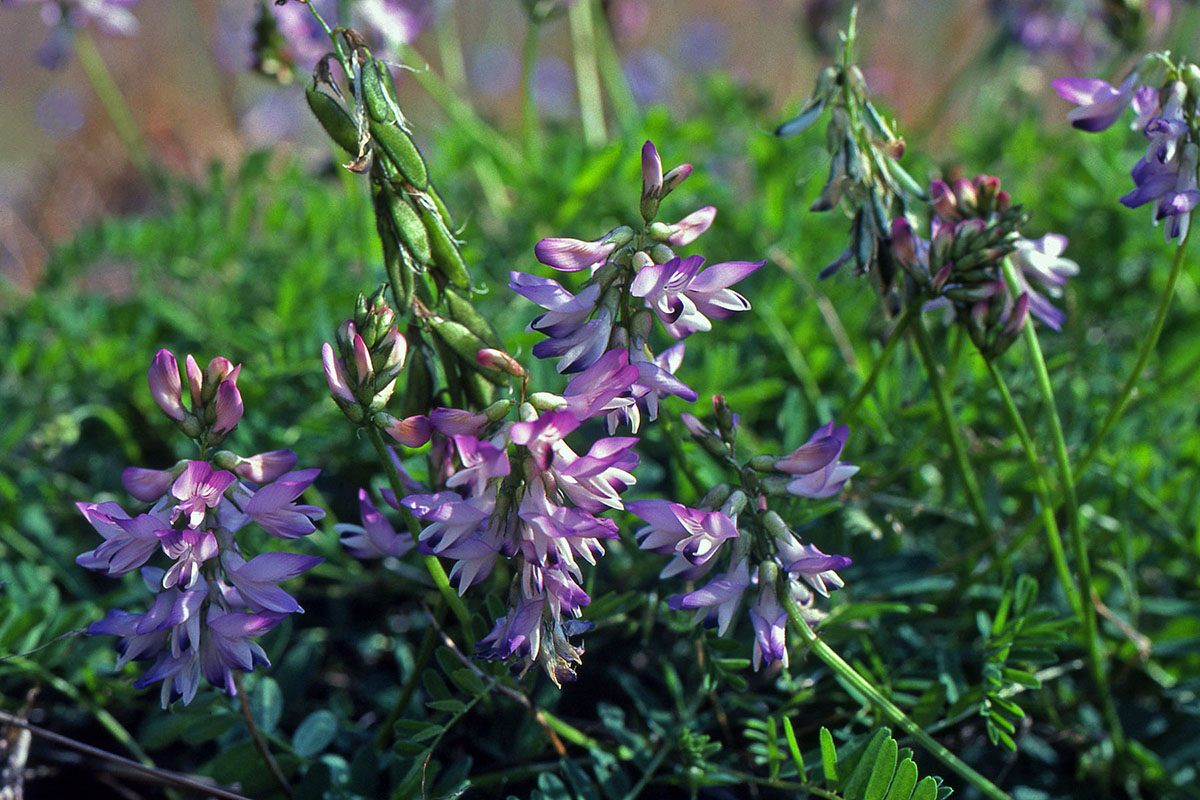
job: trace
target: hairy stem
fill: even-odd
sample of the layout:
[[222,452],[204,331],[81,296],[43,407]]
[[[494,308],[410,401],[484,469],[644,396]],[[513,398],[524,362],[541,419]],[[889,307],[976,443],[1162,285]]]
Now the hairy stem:
[[[475,639],[470,613],[461,599],[451,586],[447,574],[436,556],[431,554],[421,557],[443,600],[456,616],[468,641],[474,643]],[[388,479],[389,484],[398,499],[404,497],[407,493],[380,433],[376,427],[368,426],[367,433]],[[415,527],[416,520],[407,509],[402,508],[400,512],[411,529]]]
[[[1089,664],[1101,703],[1103,714],[1118,754],[1124,751],[1123,730],[1111,695],[1103,650],[1100,640],[1096,611],[1092,600],[1093,584],[1088,552],[1083,533],[1083,521],[1079,510],[1074,479],[1061,422],[1044,357],[1034,325],[1030,322],[1024,326],[1023,335],[1049,424],[1062,493],[1066,501],[1070,538],[1080,584],[1081,602]],[[1006,258],[1002,262],[1005,278],[1014,296],[1019,292],[1016,273],[1010,259]]]
[[995,800],[1012,800],[1007,794],[931,737],[926,732],[868,680],[861,675],[815,633],[804,619],[789,592],[782,592],[780,596],[790,619],[813,653],[836,674],[863,696],[885,717],[914,739],[928,752],[986,796]]

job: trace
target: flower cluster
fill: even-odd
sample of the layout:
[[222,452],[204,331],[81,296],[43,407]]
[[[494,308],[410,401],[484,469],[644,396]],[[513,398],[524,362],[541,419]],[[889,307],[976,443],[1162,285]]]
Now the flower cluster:
[[[729,554],[725,570],[695,591],[670,597],[667,604],[673,609],[695,609],[698,618],[716,626],[720,636],[725,634],[748,588],[755,587],[749,613],[754,632],[753,662],[755,669],[778,660],[787,667],[786,628],[788,616],[780,597],[788,597],[801,609],[810,609],[817,593],[827,597],[830,589],[845,585],[836,571],[852,564],[848,557],[824,554],[814,544],[802,543],[777,514],[767,508],[767,494],[787,493],[802,497],[821,498],[837,495],[857,468],[839,460],[849,429],[829,423],[818,430],[809,441],[785,457],[757,456],[747,466],[770,476],[744,483],[744,488],[733,490],[724,485],[714,488],[695,509],[664,500],[629,501],[627,509],[648,524],[635,534],[641,548],[672,558],[659,575],[664,578],[679,575],[692,582],[712,572],[724,551]],[[693,436],[715,455],[732,442],[736,419],[731,416],[722,422],[723,401],[713,398],[718,412],[718,431],[711,431],[693,418],[686,419]]]
[[[201,674],[213,685],[234,693],[233,670],[248,672],[268,659],[254,639],[271,629],[289,613],[302,611],[298,603],[277,584],[307,571],[323,559],[294,553],[268,552],[246,559],[234,535],[251,521],[278,539],[293,539],[311,534],[324,511],[295,501],[316,478],[319,469],[293,471],[297,458],[285,449],[244,458],[229,451],[218,451],[207,460],[184,460],[165,470],[129,467],[121,478],[132,497],[150,506],[133,517],[116,502],[78,503],[79,509],[105,542],[76,558],[80,565],[115,578],[138,569],[155,599],[149,611],[138,614],[116,609],[88,628],[90,634],[119,636],[119,667],[132,660],[154,659],[153,665],[135,684],[140,688],[162,680],[162,706],[179,696],[187,705],[196,695]],[[241,369],[218,357],[202,372],[190,354],[185,363],[191,398],[190,409],[183,406],[181,377],[174,355],[161,349],[150,367],[149,382],[152,395],[164,412],[201,445],[204,454],[239,422],[243,405],[235,383]],[[166,568],[145,565],[159,551],[171,562]]]
[[[655,317],[670,336],[681,341],[696,332],[711,330],[711,319],[724,319],[751,307],[748,301],[730,287],[762,266],[765,262],[729,262],[705,267],[702,256],[678,257],[672,248],[689,245],[710,227],[716,213],[713,207],[700,208],[672,225],[655,221],[661,201],[692,173],[691,164],[684,164],[665,172],[654,144],[646,142],[642,151],[641,230],[622,225],[593,242],[559,237],[543,239],[534,247],[538,261],[561,272],[589,272],[589,277],[574,295],[555,280],[515,271],[510,274],[510,288],[546,310],[530,322],[529,329],[547,336],[532,349],[538,358],[558,358],[559,373],[576,373],[590,368],[606,353],[619,349],[638,370],[638,378],[626,393],[620,412],[609,416],[610,433],[623,418],[636,433],[644,406],[651,420],[657,417],[659,399],[672,394],[694,402],[697,394],[673,375],[685,356],[682,342],[656,355],[648,344]],[[632,298],[641,299],[645,308],[634,310]]]
[[[921,297],[929,301],[925,307],[950,306],[981,352],[990,357],[998,356],[1014,341],[1030,313],[1054,330],[1060,330],[1065,315],[1041,292],[1058,297],[1067,278],[1079,272],[1077,264],[1062,257],[1067,238],[1052,233],[1034,241],[1020,236],[1020,229],[1030,218],[1019,205],[1014,206],[997,178],[980,175],[972,181],[957,179],[951,185],[937,179],[930,185],[931,239],[918,238],[909,219],[900,216],[892,222],[891,245],[894,257],[915,282]],[[1010,258],[1016,278],[1015,295],[1003,276],[1002,261]]]
[[[596,440],[585,455],[578,454],[564,439],[587,421],[633,401],[628,392],[640,373],[623,351],[611,351],[572,380],[571,395],[536,394],[517,408],[518,422],[505,420],[512,403],[500,401],[481,414],[441,407],[431,412],[439,491],[410,494],[399,502],[426,524],[418,537],[419,551],[455,561],[449,577],[460,593],[489,576],[499,556],[512,560],[514,579],[508,594],[509,609],[477,647],[481,657],[538,663],[556,684],[573,678],[583,650],[569,643],[568,636],[583,629],[578,619],[589,598],[582,588],[581,561],[594,565],[604,551],[602,540],[617,538],[617,524],[600,514],[624,508],[620,495],[636,482],[632,472],[639,460],[632,450],[635,437],[609,437]],[[364,532],[369,535],[368,507],[364,506]],[[392,537],[376,534],[376,540],[394,542]]]
[[1068,113],[1068,120],[1081,131],[1096,132],[1107,129],[1130,107],[1137,114],[1130,127],[1142,132],[1148,141],[1145,153],[1130,172],[1136,187],[1119,200],[1130,209],[1152,203],[1154,224],[1165,221],[1164,233],[1167,240],[1184,238],[1187,233],[1191,212],[1200,202],[1200,191],[1197,187],[1197,170],[1200,159],[1200,126],[1197,119],[1197,102],[1200,97],[1200,66],[1188,63],[1177,65],[1170,63],[1164,55],[1153,54],[1143,59],[1117,88],[1102,80],[1071,77],[1061,78],[1051,83],[1059,95],[1078,106]]
[[332,397],[344,414],[355,424],[375,424],[398,442],[409,447],[418,447],[429,440],[431,430],[426,416],[420,414],[398,419],[383,410],[394,393],[398,377],[404,368],[408,349],[407,341],[397,328],[395,311],[384,301],[385,287],[381,287],[369,299],[359,295],[354,319],[345,321],[337,331],[337,352],[329,342],[322,346],[323,367]]

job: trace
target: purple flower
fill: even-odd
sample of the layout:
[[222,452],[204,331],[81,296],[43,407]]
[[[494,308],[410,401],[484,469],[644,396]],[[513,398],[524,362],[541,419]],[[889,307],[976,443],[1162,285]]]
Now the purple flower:
[[797,496],[813,498],[826,498],[838,494],[848,480],[860,468],[837,460],[843,449],[849,434],[848,426],[835,426],[832,421],[817,430],[808,441],[786,457],[775,462],[775,469],[795,477],[787,485],[787,491]]
[[189,461],[184,471],[175,481],[171,488],[171,495],[179,501],[171,513],[172,524],[182,515],[186,515],[188,528],[197,528],[203,523],[208,510],[217,507],[225,491],[236,482],[236,478],[232,473],[225,470],[214,471],[208,463],[199,461]]
[[647,140],[643,146],[641,153],[642,179],[642,198],[658,198],[663,188],[663,172],[661,159],[653,143]]
[[515,655],[524,655],[532,660],[537,657],[541,642],[542,615],[545,604],[544,595],[528,598],[520,596],[515,608],[511,608],[507,614],[497,619],[492,630],[475,646],[478,657],[490,659],[507,659]]
[[610,254],[618,246],[618,242],[614,237],[612,232],[599,239],[591,242],[568,238],[543,238],[534,247],[535,256],[539,262],[562,272],[575,272],[587,269],[592,270],[605,262]]
[[446,482],[446,486],[450,488],[465,486],[468,497],[477,497],[483,494],[488,483],[494,479],[508,476],[511,469],[507,451],[489,442],[479,440],[472,436],[464,435],[451,437],[462,466]]
[[1060,97],[1079,106],[1068,113],[1067,117],[1074,127],[1089,132],[1099,132],[1111,126],[1132,102],[1141,77],[1135,72],[1129,75],[1118,89],[1101,79],[1069,77],[1059,78],[1051,84]]
[[649,524],[635,533],[641,549],[674,557],[661,572],[660,577],[668,577],[704,564],[717,555],[726,541],[737,538],[738,532],[735,522],[722,512],[691,509],[680,504],[661,500],[642,500],[626,503],[626,509]]
[[549,310],[531,320],[527,330],[540,332],[549,338],[534,345],[533,353],[537,358],[561,357],[556,369],[561,373],[582,371],[595,362],[607,348],[612,330],[613,309],[602,303],[600,284],[589,285],[578,295],[572,295],[556,281],[518,272],[510,272],[509,288],[538,305]]
[[829,597],[828,585],[838,588],[845,586],[844,581],[834,571],[851,565],[852,560],[846,556],[824,554],[813,545],[801,543],[789,533],[776,538],[779,562],[791,578],[804,580],[823,596]]
[[366,489],[359,489],[361,526],[345,523],[336,524],[333,529],[340,535],[343,546],[356,558],[372,558],[388,556],[399,558],[413,548],[414,544],[411,536],[397,534],[389,522],[371,501]]
[[296,464],[298,459],[293,451],[285,449],[261,453],[247,458],[240,458],[232,471],[239,477],[257,484],[269,483],[291,470]]
[[349,381],[344,362],[336,355],[332,346],[327,342],[322,345],[322,358],[324,370],[331,393],[335,399],[352,405],[357,402],[356,398],[349,385]]
[[86,568],[101,572],[112,577],[123,575],[142,566],[159,547],[158,531],[168,527],[167,522],[144,513],[133,520],[115,502],[97,503],[77,503],[76,506],[98,533],[104,538],[105,542],[93,550],[82,554],[76,558],[76,563]]
[[627,407],[637,401],[628,393],[640,374],[638,367],[631,365],[627,351],[615,349],[606,352],[589,367],[576,375],[569,381],[563,393],[567,401],[566,409],[581,421]]
[[204,676],[213,686],[224,687],[229,694],[237,694],[232,678],[232,669],[250,673],[257,664],[269,665],[269,660],[261,647],[252,640],[268,632],[277,625],[284,615],[280,614],[216,613],[210,611],[207,621],[207,635],[202,641],[200,652],[200,662]]
[[1054,330],[1059,331],[1065,315],[1033,287],[1031,281],[1040,284],[1051,297],[1059,297],[1068,278],[1079,273],[1078,263],[1062,257],[1068,241],[1066,237],[1058,234],[1048,234],[1037,240],[1018,239],[1011,257],[1013,265],[1017,268],[1019,290],[1028,298],[1028,311]]
[[724,319],[736,312],[748,310],[751,306],[745,298],[728,287],[744,278],[765,264],[765,262],[730,262],[713,265],[700,272],[705,260],[700,256],[691,256],[684,258],[674,258],[663,264],[652,264],[641,269],[634,278],[630,291],[633,296],[644,298],[646,306],[654,312],[670,335],[677,339],[682,339],[697,331],[711,330],[709,318]]
[[674,610],[689,609],[699,609],[702,616],[716,614],[718,635],[724,635],[740,603],[743,593],[751,585],[747,561],[743,558],[738,560],[724,576],[713,580],[700,589],[684,595],[676,595],[668,598],[668,606]]
[[401,503],[417,517],[430,523],[418,536],[418,542],[439,554],[459,541],[484,530],[492,509],[490,497],[476,500],[465,500],[455,492],[444,491],[432,494],[414,494],[404,498]]
[[133,497],[144,502],[152,502],[156,501],[165,495],[177,476],[172,470],[157,470],[129,467],[122,472],[122,484]]
[[226,552],[222,560],[228,578],[244,602],[254,611],[284,614],[304,611],[294,598],[276,584],[298,576],[325,560],[319,557],[292,553],[276,552],[263,553],[247,561],[234,553]]
[[215,408],[215,418],[211,430],[214,435],[223,436],[232,430],[238,423],[243,415],[243,405],[241,396],[234,380],[226,380],[221,382],[217,390]]
[[785,668],[789,665],[786,643],[787,614],[780,604],[776,596],[775,587],[767,581],[761,588],[756,602],[748,611],[753,626],[755,639],[752,657],[754,669],[758,670],[764,661],[768,666],[775,661],[780,661]]
[[707,206],[690,213],[678,222],[670,226],[671,233],[667,240],[671,245],[683,247],[689,244],[709,229],[716,215],[715,207]]
[[215,536],[211,531],[205,530],[164,528],[158,531],[157,534],[165,554],[176,561],[163,576],[162,584],[165,589],[178,585],[184,589],[190,589],[200,578],[200,565],[218,553],[218,544]]
[[311,534],[315,529],[314,521],[324,518],[324,511],[316,506],[294,504],[294,500],[310,486],[319,473],[320,469],[308,469],[288,473],[272,483],[257,490],[245,505],[244,512],[269,533],[282,539],[291,539]]

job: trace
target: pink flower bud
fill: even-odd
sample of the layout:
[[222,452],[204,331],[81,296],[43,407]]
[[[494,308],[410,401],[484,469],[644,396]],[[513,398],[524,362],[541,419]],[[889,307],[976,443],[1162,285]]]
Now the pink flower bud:
[[535,246],[535,256],[539,262],[563,272],[574,272],[588,269],[604,262],[616,247],[616,243],[603,239],[589,242],[568,238],[547,238],[539,241]]
[[388,372],[398,372],[403,369],[407,355],[407,342],[404,336],[400,334],[397,327],[393,325],[382,341],[383,346],[390,346],[390,351],[384,362],[383,371]]
[[356,381],[359,386],[366,386],[374,377],[374,370],[369,351],[364,341],[360,335],[355,333],[352,340],[352,344],[356,371]]
[[324,343],[322,349],[322,357],[324,370],[331,393],[335,399],[346,403],[353,404],[357,402],[349,386],[344,365],[341,359],[336,356],[332,347],[329,343]]
[[509,354],[493,348],[485,348],[479,350],[476,357],[479,365],[485,368],[504,372],[515,377],[524,377],[528,374],[524,367]]
[[240,460],[234,467],[232,471],[241,478],[259,484],[271,483],[291,470],[297,462],[297,457],[294,452],[286,449],[262,453]]
[[917,253],[916,240],[911,225],[905,217],[896,217],[891,224],[891,237],[893,253],[901,262],[911,265],[917,262]]
[[672,232],[666,241],[675,246],[685,246],[693,241],[709,229],[717,213],[715,207],[709,206],[697,210],[686,216],[677,223],[671,227]]
[[954,221],[962,218],[958,210],[956,198],[948,185],[944,181],[936,180],[931,183],[930,190],[930,201],[936,215],[946,222]]
[[217,390],[215,407],[216,411],[215,420],[212,427],[212,433],[219,435],[226,434],[234,428],[243,416],[243,402],[239,391],[234,381],[237,372],[233,372],[234,378],[228,379],[221,382]]
[[959,208],[965,213],[969,213],[975,210],[978,205],[978,196],[974,185],[969,181],[964,178],[959,178],[954,181],[953,186],[953,192]]
[[642,148],[641,157],[643,182],[642,197],[659,197],[663,187],[663,173],[661,159],[653,143],[647,140]]
[[185,414],[182,405],[182,387],[180,375],[175,357],[167,349],[160,349],[156,355],[149,370],[148,381],[152,397],[166,415],[177,422],[183,421]]
[[156,470],[133,467],[129,467],[122,472],[122,484],[131,495],[142,502],[155,502],[167,493],[176,476],[169,470]]
[[381,413],[375,416],[375,421],[383,427],[386,433],[399,443],[410,448],[420,447],[430,440],[432,432],[432,426],[429,419],[422,415],[415,415],[402,420],[385,413]]
[[665,196],[675,189],[691,175],[693,171],[693,165],[686,163],[669,170],[663,177],[663,184],[661,192],[661,196]]
[[203,405],[202,393],[204,376],[196,361],[192,355],[188,354],[185,360],[185,367],[189,385],[189,389],[191,400],[191,406],[194,412],[198,413]]
[[235,386],[242,365],[234,366],[228,359],[222,356],[217,356],[211,360],[205,372],[205,385],[219,386],[224,380],[231,380]]

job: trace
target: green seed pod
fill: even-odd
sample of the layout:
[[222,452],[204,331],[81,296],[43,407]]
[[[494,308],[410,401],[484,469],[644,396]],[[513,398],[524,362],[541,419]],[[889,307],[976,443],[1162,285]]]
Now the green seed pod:
[[439,215],[423,205],[418,205],[418,211],[425,225],[429,238],[433,264],[449,283],[461,289],[469,289],[471,284],[470,276],[465,263],[456,243]]
[[486,342],[489,346],[502,349],[501,340],[490,323],[478,312],[470,301],[460,295],[452,289],[447,288],[444,293],[447,303],[447,309],[451,318],[465,326]]
[[371,135],[377,145],[411,185],[420,190],[424,190],[428,184],[428,175],[425,163],[419,151],[408,135],[395,124],[383,123],[371,119],[369,123]]
[[399,195],[388,192],[390,217],[395,227],[401,242],[405,245],[416,261],[423,265],[428,263],[431,255],[429,239],[424,224],[416,211]]
[[395,91],[390,70],[377,59],[371,59],[362,67],[362,93],[364,105],[373,120],[382,123],[396,122],[396,116],[393,110]]
[[[432,356],[427,347],[419,344],[411,355],[406,366],[407,377],[403,400],[403,417],[428,413],[433,404],[433,370],[431,362]],[[407,341],[420,343],[419,334],[410,329]]]
[[352,155],[357,155],[359,151],[359,139],[357,127],[349,115],[334,98],[310,86],[305,89],[306,99],[311,110],[323,129],[337,145]]
[[927,199],[927,195],[925,191],[915,180],[898,162],[891,160],[886,160],[885,165],[891,177],[903,192],[920,199]]
[[450,319],[435,317],[430,319],[435,333],[453,352],[459,359],[461,363],[480,373],[497,385],[507,385],[508,376],[497,370],[487,369],[480,365],[477,359],[478,350],[488,347],[487,343],[465,326]]
[[468,371],[463,371],[462,375],[464,388],[469,402],[473,408],[482,408],[491,405],[494,397],[495,387],[488,379],[478,372]]

